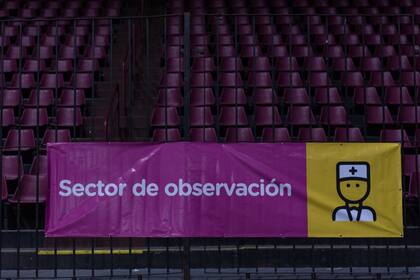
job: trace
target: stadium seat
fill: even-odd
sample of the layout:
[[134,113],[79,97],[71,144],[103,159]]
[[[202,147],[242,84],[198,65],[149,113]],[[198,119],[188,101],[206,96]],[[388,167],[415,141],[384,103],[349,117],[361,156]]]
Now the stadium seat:
[[226,142],[231,142],[229,143],[238,142],[254,142],[255,140],[254,136],[250,127],[229,127],[227,128],[226,137]]
[[366,123],[372,125],[389,125],[394,123],[392,116],[387,106],[368,106],[365,111],[366,117]]
[[190,113],[190,126],[193,127],[198,127],[213,126],[214,124],[214,119],[210,107],[192,107]]
[[14,116],[13,109],[9,108],[3,108],[2,111],[2,119],[1,126],[4,128],[9,127],[15,125],[15,120]]
[[158,129],[155,129],[153,132],[152,140],[155,142],[167,142],[180,141],[181,139],[181,135],[179,129],[175,128],[170,128],[164,129],[166,128],[162,128]]
[[3,155],[1,159],[2,161],[2,175],[5,180],[14,180],[18,178],[22,175],[23,175],[23,164],[22,159],[20,156],[16,155]]
[[410,140],[405,130],[403,129],[382,129],[380,133],[380,141],[383,142],[397,142],[401,143],[404,148],[408,148],[412,147],[411,141]]
[[75,107],[73,106],[79,107],[85,105],[86,103],[85,97],[85,93],[83,89],[63,89],[61,92],[59,103],[58,105],[62,107]]
[[222,107],[221,109],[219,123],[222,126],[247,126],[248,124],[248,120],[245,111],[243,107],[238,106],[236,107]]
[[327,137],[323,128],[299,128],[298,137],[298,141],[307,142],[325,142],[327,141]]
[[276,92],[271,88],[257,88],[254,93],[253,103],[254,101],[255,105],[274,105],[278,104],[279,101]]
[[44,108],[25,108],[20,119],[20,124],[24,127],[40,127],[48,125],[49,123],[47,110]]
[[63,142],[69,142],[71,141],[71,137],[70,132],[68,129],[47,129],[44,134],[43,138],[42,139],[42,144],[45,145],[48,143]]
[[316,88],[315,91],[315,102],[320,105],[340,105],[342,104],[342,100],[339,91],[334,87],[329,87],[325,88]]
[[0,91],[0,95],[2,96],[3,107],[16,107],[20,104],[21,100],[22,93],[17,89],[3,89]]
[[286,88],[284,91],[284,100],[285,104],[292,105],[307,105],[310,103],[310,99],[305,88]]
[[309,106],[290,106],[287,113],[287,120],[286,122],[291,125],[299,126],[312,125],[316,123],[315,118],[311,109]]
[[404,176],[411,176],[412,173],[416,172],[420,172],[420,159],[419,155],[414,155],[406,154],[402,157],[403,159],[403,166],[402,171]]
[[29,174],[34,175],[40,174],[47,175],[48,173],[48,165],[47,156],[45,155],[37,155],[39,156],[35,156],[33,160],[29,170]]
[[56,122],[59,127],[74,127],[81,126],[83,123],[83,119],[80,108],[76,107],[77,108],[61,108],[57,110],[57,118]]
[[190,140],[194,142],[217,142],[217,138],[215,129],[212,127],[207,127],[205,128],[191,128],[190,131]]
[[359,105],[381,105],[382,103],[375,87],[358,87],[360,88],[355,88],[353,97],[354,103],[354,104]]
[[345,127],[347,128],[341,127],[342,128],[339,127],[335,129],[334,140],[336,142],[364,142],[364,139],[361,132],[359,128],[355,127]]
[[319,124],[334,126],[339,126],[348,125],[349,123],[346,110],[344,106],[325,106],[321,108],[320,118],[319,122],[321,123]]
[[4,146],[4,150],[7,151],[17,151],[19,150],[24,151],[31,150],[35,148],[35,138],[34,133],[32,129],[12,129],[8,132]]
[[44,203],[46,200],[48,184],[47,185],[48,179],[46,175],[35,175],[25,174],[22,178],[18,187],[12,198],[8,200],[12,203]]
[[193,106],[210,106],[214,105],[216,101],[213,92],[214,91],[210,88],[193,88],[192,90],[191,88],[190,101],[190,105]]
[[277,107],[271,106],[257,106],[255,109],[255,122],[256,126],[278,126],[282,124],[282,123],[279,112]]
[[262,136],[262,141],[265,142],[287,142],[291,141],[290,135],[288,129],[283,127],[278,127],[274,128],[270,127],[266,127],[263,129]]
[[415,125],[420,117],[420,107],[416,106],[400,106],[398,112],[397,119],[399,123],[409,125]]
[[244,92],[243,88],[223,88],[221,93],[220,104],[220,105],[225,106],[231,105],[232,106],[245,106],[247,103],[247,99]]
[[42,89],[36,90],[38,89],[32,89],[31,92],[27,102],[25,105],[28,107],[47,107],[53,105],[53,98],[54,100],[53,91],[50,89]]

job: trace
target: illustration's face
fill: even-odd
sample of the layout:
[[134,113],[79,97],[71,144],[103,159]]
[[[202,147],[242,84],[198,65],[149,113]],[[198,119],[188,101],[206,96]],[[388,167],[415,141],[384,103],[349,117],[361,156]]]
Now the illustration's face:
[[349,203],[358,203],[364,200],[368,196],[369,192],[369,186],[367,181],[351,179],[352,180],[348,180],[340,181],[339,183],[338,190],[340,195],[343,200]]

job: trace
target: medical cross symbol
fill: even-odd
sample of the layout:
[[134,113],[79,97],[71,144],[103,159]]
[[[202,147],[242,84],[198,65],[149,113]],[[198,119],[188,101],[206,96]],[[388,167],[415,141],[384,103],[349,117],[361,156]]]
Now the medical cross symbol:
[[350,168],[349,171],[352,175],[356,175],[354,174],[357,173],[358,170],[354,168],[356,167],[352,166],[351,170]]

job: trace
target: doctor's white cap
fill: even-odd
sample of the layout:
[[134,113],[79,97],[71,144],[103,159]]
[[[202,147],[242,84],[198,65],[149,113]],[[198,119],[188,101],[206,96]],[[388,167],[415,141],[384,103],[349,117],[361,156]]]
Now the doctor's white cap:
[[368,168],[369,168],[367,163],[338,163],[338,170],[337,168],[338,174],[338,179],[348,179],[355,178],[368,179]]

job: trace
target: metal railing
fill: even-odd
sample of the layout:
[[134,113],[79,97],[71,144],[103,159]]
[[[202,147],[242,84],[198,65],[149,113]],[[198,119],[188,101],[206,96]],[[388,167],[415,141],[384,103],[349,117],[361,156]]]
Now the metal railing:
[[[325,138],[316,138],[311,128],[321,128],[327,141],[337,141],[336,128],[344,129],[342,141],[353,141],[351,128],[358,128],[366,142],[389,141],[379,131],[390,128],[400,132],[403,157],[416,158],[419,154],[417,108],[410,124],[401,120],[403,110],[417,106],[419,100],[417,79],[403,81],[402,76],[418,69],[419,46],[417,33],[408,35],[402,33],[420,27],[414,15],[387,15],[387,23],[371,24],[369,15],[239,14],[187,14],[161,16],[69,19],[65,29],[68,35],[77,34],[87,27],[85,47],[79,45],[81,39],[56,32],[53,37],[55,42],[48,70],[43,70],[41,55],[31,56],[37,61],[33,87],[27,88],[24,52],[25,29],[37,20],[22,20],[10,45],[19,42],[14,89],[23,92],[13,110],[14,125],[3,126],[0,131],[3,141],[0,156],[2,163],[10,154],[22,159],[24,167],[18,169],[16,178],[6,180],[9,193],[0,203],[0,277],[55,278],[61,277],[160,276],[192,278],[217,277],[263,278],[308,276],[314,278],[333,275],[339,278],[343,276],[390,277],[394,275],[417,275],[420,234],[420,206],[415,192],[410,193],[409,185],[418,182],[417,173],[404,173],[404,215],[405,235],[404,239],[361,239],[231,238],[180,238],[160,239],[150,238],[44,239],[43,231],[42,173],[28,174],[33,158],[46,153],[42,140],[46,128],[52,129],[55,139],[61,138],[59,128],[68,129],[72,141],[119,140],[136,141],[144,132],[149,140],[157,129],[164,130],[164,137],[155,141],[194,140],[194,129],[202,129],[204,141],[208,141],[205,128],[215,130],[215,142],[257,141],[278,141],[281,131],[287,131],[289,138],[280,141],[321,141]],[[70,77],[80,72],[78,66],[86,47],[104,39],[91,35],[101,32],[102,26],[109,26],[105,55],[101,55],[98,70],[92,68],[88,71],[93,77],[90,87],[85,88],[86,105],[78,106],[77,83],[70,84]],[[42,115],[36,114],[34,126],[30,127],[36,141],[28,150],[21,115],[28,106],[30,90],[35,92],[34,109],[42,111],[47,110],[48,125],[40,125]],[[61,95],[64,88],[73,91],[73,114],[68,126],[63,126],[54,119],[62,107]],[[22,179],[26,175],[35,175],[35,202],[26,203],[13,193],[25,183]],[[50,19],[47,25],[37,25],[34,48],[39,55],[49,29],[60,30],[61,20]],[[7,78],[0,86],[1,97],[11,88],[13,74],[5,70],[9,54],[3,42],[0,46],[0,72]],[[53,93],[52,105],[42,106],[42,77],[44,73],[55,74],[55,84],[49,86]],[[307,119],[304,125],[291,120],[290,111],[296,107],[307,107],[316,120]],[[73,54],[62,60],[73,61],[71,71],[60,72],[58,61],[69,47]],[[320,119],[322,107],[343,107],[346,116],[340,124],[327,108]],[[397,58],[408,57],[412,70],[406,70],[401,59],[390,71],[390,48]],[[18,129],[16,149],[11,150],[5,140],[11,128]],[[178,73],[181,81],[174,86],[165,85],[162,75]],[[388,71],[394,83],[396,101],[389,103]],[[165,108],[162,123],[150,122],[154,110]],[[376,57],[381,67],[376,70],[367,70],[366,58]],[[260,86],[251,78],[267,72],[271,80]],[[224,82],[227,73],[237,73],[242,85]],[[2,35],[16,22],[12,20],[1,20]],[[306,64],[312,57],[322,58],[324,67]],[[369,120],[368,110],[378,107],[376,122]],[[239,127],[249,129],[251,137],[243,139],[238,132]],[[226,55],[227,50],[236,58],[228,71]],[[227,124],[222,118],[222,113],[233,109],[234,113]],[[76,125],[76,108],[81,108],[83,125]],[[413,159],[410,171],[419,171],[418,160]],[[65,86],[59,84],[59,73],[66,73]],[[170,122],[172,111],[180,118],[176,125]],[[391,22],[398,37],[386,33]],[[211,64],[196,66],[205,57],[210,58]],[[301,128],[309,128],[309,136],[303,140]],[[171,128],[179,132],[179,138],[170,138]],[[378,99],[371,103],[369,91],[374,91]],[[257,112],[261,108],[266,117],[263,123]],[[175,92],[182,99],[174,102],[171,95]],[[203,99],[196,101],[201,89],[205,91]],[[206,120],[210,116],[212,121],[193,122],[194,118]],[[0,111],[8,107],[1,98]],[[258,46],[247,53],[245,46]],[[4,123],[7,115],[1,113],[0,122]],[[387,107],[393,123],[387,122]],[[411,145],[407,145],[404,132],[408,134]],[[257,57],[263,57],[259,64],[252,63]],[[264,129],[273,131],[265,139]],[[300,101],[292,101],[298,95],[305,97]],[[345,79],[354,74],[353,84]],[[354,33],[358,43],[350,44]],[[228,129],[236,132],[229,138]],[[169,65],[178,58],[178,65]],[[412,103],[406,103],[407,93]],[[201,25],[203,34],[197,33]],[[147,102],[151,96],[155,103]],[[163,99],[156,98],[160,93]]]

